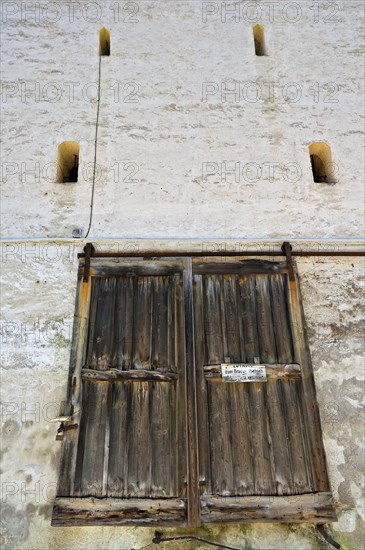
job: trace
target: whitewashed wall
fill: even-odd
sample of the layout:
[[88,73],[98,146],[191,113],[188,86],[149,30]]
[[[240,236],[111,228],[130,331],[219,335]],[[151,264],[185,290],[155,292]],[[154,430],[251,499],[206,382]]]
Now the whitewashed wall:
[[[134,2],[26,3],[36,8],[35,14],[22,12],[22,2],[2,2],[2,78],[3,141],[2,154],[3,287],[2,454],[2,542],[4,549],[66,549],[83,548],[138,549],[150,544],[155,531],[147,528],[50,528],[50,517],[57,476],[60,444],[55,441],[55,425],[49,423],[65,393],[76,285],[77,255],[86,241],[71,238],[76,227],[85,235],[89,222],[97,104],[95,98],[98,75],[98,30],[104,25],[110,28],[112,56],[102,58],[101,96],[93,218],[88,239],[105,249],[214,249],[220,245],[240,251],[247,245],[278,248],[281,240],[315,239],[307,245],[319,249],[352,247],[363,234],[362,76],[361,35],[363,8],[362,1],[318,2],[238,2],[235,17],[224,16],[223,2],[192,0],[141,0]],[[359,299],[362,286],[363,261],[359,259],[314,259],[298,260],[303,290],[331,483],[339,510],[339,522],[331,527],[334,537],[346,548],[364,549],[364,500],[362,405],[364,370]],[[310,525],[288,526],[249,525],[202,528],[196,533],[236,547],[297,550],[327,548]],[[333,186],[313,184],[307,145],[323,139],[331,145],[338,183]],[[67,139],[81,142],[80,178],[77,184],[55,184],[57,145]],[[251,27],[256,22],[265,23],[268,57],[255,57]],[[223,102],[222,90],[241,88],[241,97],[228,94]],[[204,544],[185,543],[186,548],[205,548]],[[224,166],[239,173],[224,175]],[[165,533],[187,533],[182,529]]]

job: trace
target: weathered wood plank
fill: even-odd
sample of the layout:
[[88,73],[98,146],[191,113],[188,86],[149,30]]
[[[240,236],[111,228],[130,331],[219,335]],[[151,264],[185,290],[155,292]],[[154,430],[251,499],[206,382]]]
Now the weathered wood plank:
[[184,297],[185,329],[185,368],[186,390],[186,415],[187,449],[187,498],[188,496],[187,509],[188,525],[192,527],[200,525],[200,506],[199,483],[198,460],[198,440],[196,382],[194,331],[194,314],[192,276],[192,266],[191,259],[187,259],[185,263],[183,275]]
[[313,372],[306,330],[303,308],[297,274],[294,281],[289,281],[288,296],[288,301],[290,305],[290,322],[293,333],[294,351],[295,361],[302,365],[303,374],[302,385],[303,405],[300,410],[302,420],[304,429],[304,436],[307,443],[307,449],[312,461],[315,489],[321,491],[328,491],[330,488],[327,471],[325,453],[323,443],[322,432],[316,395]]
[[151,369],[157,369],[163,366],[165,369],[168,364],[168,342],[169,336],[168,313],[168,300],[169,278],[159,276],[152,279],[152,302],[151,306],[152,310],[151,315],[152,332],[151,339]]
[[52,520],[52,526],[71,526],[94,525],[137,525],[141,524],[150,525],[180,525],[184,524],[186,516],[186,506],[184,500],[180,499],[132,499],[106,498],[102,499],[86,498],[56,498],[54,504]]
[[303,492],[316,491],[310,480],[311,476],[311,463],[306,458],[305,448],[307,443],[305,436],[302,429],[302,422],[297,403],[297,395],[295,383],[297,381],[293,380],[282,383],[282,404],[285,417],[286,430],[290,460],[290,465],[292,474],[292,484],[291,493],[297,494]]
[[[94,277],[100,277],[127,276],[132,277],[173,275],[177,272],[182,272],[183,266],[183,258],[176,258],[172,257],[170,258],[91,258],[91,266]],[[83,265],[84,261],[82,258],[79,265]]]
[[[253,433],[254,441],[258,441],[258,447],[254,443],[255,479],[255,485],[258,489],[258,494],[274,494],[276,491],[275,481],[276,477],[274,456],[273,449],[273,439],[275,435],[275,430],[272,434],[269,419],[268,411],[270,407],[270,402],[267,393],[267,384],[261,385],[254,383],[248,389],[255,407],[258,418],[255,419],[257,435]],[[269,276],[265,275],[256,275],[255,277],[257,330],[258,334],[260,355],[260,362],[277,363],[277,357],[275,341],[270,297]]]
[[252,260],[228,261],[223,261],[215,262],[210,259],[204,262],[199,259],[193,259],[193,274],[209,274],[213,275],[226,274],[256,274],[265,273],[269,274],[276,273],[285,273],[287,268],[286,262],[273,262],[262,260]]
[[92,277],[89,278],[91,287],[90,296],[89,319],[88,325],[87,348],[87,355],[86,364],[92,366],[93,362],[95,331],[96,323],[96,317],[98,302],[98,297],[101,279]]
[[207,351],[207,359],[210,364],[224,361],[223,338],[222,330],[221,307],[221,296],[220,279],[216,276],[203,277],[204,301],[204,329]]
[[185,349],[185,321],[183,275],[181,274],[174,276],[173,299],[173,309],[175,312],[174,324],[175,346],[174,352],[176,360],[176,370],[178,377],[176,384],[176,437],[175,441],[176,461],[176,473],[175,477],[176,483],[175,492],[178,496],[182,496],[186,497],[187,477],[187,428],[186,421],[187,417],[186,404]]
[[[71,349],[69,371],[67,389],[67,400],[70,410],[73,415],[73,422],[80,425],[80,413],[82,406],[82,396],[81,371],[86,359],[87,347],[87,338],[89,322],[88,313],[89,312],[91,289],[91,277],[87,282],[83,282],[83,272],[79,270],[78,279],[78,287],[73,328],[73,336]],[[76,480],[75,475],[79,434],[79,429],[65,432],[62,444],[61,458],[57,494],[68,496],[74,494],[75,489],[74,485]]]
[[151,381],[172,382],[176,380],[178,376],[174,371],[164,372],[147,370],[143,369],[127,370],[127,371],[115,369],[103,371],[96,371],[89,369],[82,369],[82,378],[89,380],[98,380],[121,381],[127,381],[131,380],[142,381]]
[[75,486],[81,484],[75,493],[84,496],[99,496],[103,495],[103,482],[106,426],[107,412],[108,383],[103,381],[94,384],[86,381],[83,384],[83,403],[80,430],[76,471],[75,480]]
[[[296,452],[295,445],[291,440],[291,433],[294,428],[294,441],[298,441],[298,430],[300,430],[300,419],[297,419],[298,428],[291,426],[291,421],[295,421],[291,414],[286,414],[293,408],[285,401],[290,397],[288,388],[284,388],[285,382],[271,383],[267,384],[269,422],[271,427],[271,432],[276,435],[273,438],[273,450],[275,465],[275,477],[276,493],[281,494],[298,493],[305,489],[310,490],[303,476],[302,463],[298,464],[292,456],[293,452],[301,453],[301,446]],[[292,337],[289,320],[286,287],[286,275],[274,275],[269,278],[270,286],[269,290],[277,355],[278,361],[283,363],[288,362],[292,363],[293,359]],[[293,365],[292,375],[280,378],[284,381],[302,377],[301,367]]]
[[130,417],[128,437],[128,483],[127,487],[128,497],[145,497],[150,496],[151,480],[151,469],[150,471],[151,459],[150,422],[150,386],[149,382],[139,381],[131,384],[131,402]]
[[114,344],[115,316],[116,290],[117,279],[114,276],[99,280],[99,290],[97,294],[97,305],[96,314],[94,320],[94,325],[93,341],[89,343],[92,348],[92,355],[90,359],[89,367],[94,369],[103,370],[116,366],[116,362]]
[[202,502],[201,515],[202,523],[227,522],[243,523],[250,522],[300,522],[323,523],[337,521],[335,508],[331,492],[319,492],[292,496],[261,496],[227,497],[222,498],[213,496],[206,497]]
[[175,416],[176,412],[175,393],[175,387],[171,385],[163,384],[159,382],[152,382],[150,388],[151,395],[150,400],[150,430],[151,452],[151,485],[150,496],[154,498],[176,496],[176,482],[175,477],[176,473],[175,462],[177,460],[174,442],[176,437],[175,431],[176,421]]
[[286,276],[284,275],[274,275],[269,278],[270,286],[270,297],[273,321],[273,324],[278,361],[281,363],[294,363],[293,344],[293,337],[291,331],[287,299]]
[[204,308],[202,275],[193,275],[194,302],[195,349],[197,393],[199,396],[197,403],[199,450],[199,475],[200,481],[205,483],[203,491],[211,493],[211,486],[210,443],[208,413],[208,404],[207,383],[204,376],[203,366],[207,359],[206,354],[204,322]]
[[290,494],[295,492],[293,474],[291,466],[292,463],[290,453],[290,448],[288,444],[289,436],[289,427],[287,423],[284,394],[282,388],[283,382],[279,381],[268,382],[266,389],[267,393],[268,413],[268,418],[270,433],[273,434],[272,441],[272,448],[275,467],[274,469],[272,494]]
[[277,363],[277,357],[274,333],[273,320],[271,308],[270,294],[269,277],[267,276],[259,275],[255,277],[256,283],[256,303],[257,323],[258,337],[260,353],[260,362],[267,363]]
[[231,446],[232,450],[233,474],[233,494],[238,495],[252,494],[253,488],[253,470],[250,457],[251,447],[249,436],[247,417],[245,415],[245,403],[247,400],[247,395],[246,387],[238,383],[234,383],[228,385],[228,392],[229,402],[228,402],[230,422],[230,430],[232,441]]
[[127,486],[128,474],[128,432],[131,413],[131,382],[120,384],[110,384],[112,394],[110,402],[110,442],[108,468],[108,482],[107,493],[109,497],[124,497],[128,496]]
[[151,336],[152,328],[151,323],[152,291],[152,282],[151,277],[138,277],[136,285],[134,300],[134,314],[133,337],[133,368],[140,368],[151,369]]
[[243,308],[244,294],[247,293],[246,286],[246,282],[244,281],[242,276],[236,276],[235,279],[236,288],[237,310],[238,329],[239,333],[238,336],[239,340],[240,362],[247,362],[246,351],[245,330],[245,326],[244,326],[246,322],[245,311]]
[[232,446],[236,443],[232,440],[231,427],[229,393],[229,385],[214,382],[210,382],[208,388],[208,398],[210,437],[211,469],[212,491],[214,494],[229,495],[234,492],[233,461]]
[[225,275],[223,278],[223,313],[224,317],[226,334],[225,335],[226,348],[224,352],[224,357],[229,357],[230,362],[241,362],[240,332],[238,306],[239,308],[239,302],[237,294],[238,275]]
[[272,438],[267,419],[267,398],[265,385],[254,381],[247,386],[247,392],[249,400],[248,410],[250,426],[251,447],[253,455],[252,462],[253,466],[255,494],[260,495],[271,494],[273,490],[274,466],[275,468],[272,451]]
[[239,280],[240,302],[240,307],[242,320],[244,347],[245,345],[245,355],[247,363],[255,363],[260,354],[257,328],[256,305],[256,286],[254,277],[246,276],[241,276]]
[[102,496],[107,496],[108,492],[108,481],[109,469],[110,447],[110,431],[111,413],[111,409],[112,389],[112,384],[108,384],[107,392],[106,405],[105,430],[104,447],[103,472],[103,479]]
[[132,368],[133,327],[134,315],[133,301],[134,291],[134,278],[123,276],[117,278],[117,291],[115,311],[115,328],[114,335],[115,337],[114,346],[116,358],[116,365],[119,369],[128,370]]
[[79,435],[78,430],[71,430],[64,433],[62,444],[62,448],[60,466],[57,491],[57,495],[62,496],[69,496],[74,494],[74,473],[77,455],[78,437]]
[[167,329],[168,333],[167,340],[167,349],[166,353],[167,359],[167,365],[176,372],[177,368],[178,359],[176,351],[177,345],[177,340],[181,337],[181,333],[178,332],[177,321],[177,313],[176,309],[177,305],[175,300],[176,288],[180,283],[180,274],[175,274],[174,276],[170,276],[168,280],[167,297]]

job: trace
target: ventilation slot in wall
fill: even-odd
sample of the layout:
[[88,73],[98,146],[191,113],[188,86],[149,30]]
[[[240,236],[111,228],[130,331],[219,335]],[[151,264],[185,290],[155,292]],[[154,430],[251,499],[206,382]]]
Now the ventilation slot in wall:
[[57,183],[61,183],[72,182],[74,183],[78,181],[79,153],[80,151],[80,145],[76,142],[71,141],[67,141],[62,143],[58,146],[58,153],[57,176]]
[[110,32],[107,28],[103,27],[99,32],[99,55],[102,56],[110,56]]
[[256,24],[253,28],[254,41],[255,47],[255,54],[258,56],[263,56],[267,55],[265,41],[265,35],[264,28],[261,24]]
[[334,164],[332,161],[332,156],[330,147],[326,143],[322,142],[315,142],[309,145],[309,151],[312,169],[313,178],[315,183],[324,183],[331,184],[336,183],[336,180],[334,170]]

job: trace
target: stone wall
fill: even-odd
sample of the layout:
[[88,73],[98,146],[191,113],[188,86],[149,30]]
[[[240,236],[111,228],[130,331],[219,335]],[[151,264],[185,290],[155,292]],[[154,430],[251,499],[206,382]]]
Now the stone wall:
[[[3,281],[2,368],[2,542],[4,550],[103,548],[123,550],[152,548],[153,528],[51,528],[50,519],[58,472],[60,443],[55,441],[56,425],[51,422],[65,396],[76,286],[77,256],[87,240],[71,239],[76,228],[83,238],[89,226],[97,114],[98,30],[104,25],[111,30],[111,56],[101,58],[101,91],[92,222],[88,240],[107,250],[186,250],[279,248],[283,238],[291,239],[295,247],[335,250],[358,247],[356,239],[363,238],[363,158],[361,145],[362,80],[361,33],[363,2],[351,0],[327,4],[320,2],[237,2],[233,16],[225,12],[224,2],[192,0],[150,0],[90,3],[83,0],[78,3],[25,3],[36,12],[24,12],[24,2],[2,2],[3,89],[2,208],[3,229],[2,264]],[[364,271],[362,258],[317,258],[297,259],[301,280],[331,485],[338,507],[339,521],[329,528],[345,549],[364,549],[363,402],[363,315],[360,302]],[[193,533],[235,547],[297,550],[329,547],[311,525],[253,525],[204,527]],[[314,184],[307,145],[322,139],[330,144],[338,182],[334,185]],[[79,181],[74,184],[56,184],[57,145],[70,139],[81,143]],[[255,57],[251,27],[257,22],[265,25],[268,57]],[[192,533],[188,529],[163,530],[168,535]],[[196,542],[183,544],[187,548],[210,548]],[[183,548],[178,542],[167,547]]]

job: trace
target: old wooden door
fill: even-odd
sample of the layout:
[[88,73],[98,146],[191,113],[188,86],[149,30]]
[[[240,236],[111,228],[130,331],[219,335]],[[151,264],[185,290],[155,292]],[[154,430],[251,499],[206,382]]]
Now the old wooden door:
[[186,488],[185,335],[183,288],[183,260],[145,261],[141,260],[122,261],[93,262],[88,281],[83,281],[83,265],[80,269],[78,303],[76,307],[74,345],[69,386],[74,428],[64,432],[59,489],[53,512],[53,525],[82,524],[184,523],[186,516]]
[[[317,403],[297,279],[290,281],[285,263],[246,260],[242,262],[195,262],[193,267],[196,359],[199,430],[199,454],[202,522],[249,521],[330,521],[336,519],[328,479]],[[244,382],[224,378],[221,364],[263,365],[267,380]]]
[[[312,372],[306,339],[297,281],[289,281],[286,264],[254,261],[209,262],[191,258],[147,260],[142,259],[92,260],[90,276],[85,282],[81,265],[69,383],[69,422],[65,422],[59,489],[53,512],[53,525],[118,524],[198,524],[202,522],[249,521],[329,521],[335,517],[328,481]],[[222,364],[262,364],[267,378],[259,382],[237,382],[223,376]]]

